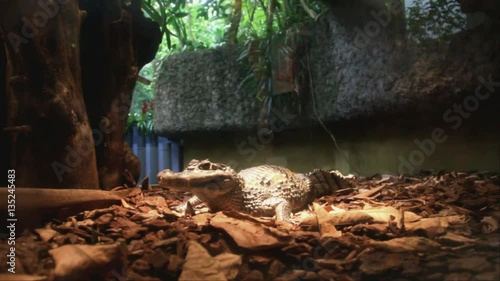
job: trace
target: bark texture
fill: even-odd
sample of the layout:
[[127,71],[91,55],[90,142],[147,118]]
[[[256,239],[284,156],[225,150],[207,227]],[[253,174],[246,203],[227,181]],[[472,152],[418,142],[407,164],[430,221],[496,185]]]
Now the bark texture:
[[[0,157],[0,167],[1,171],[5,171],[9,169],[10,149],[6,149],[10,147],[9,139],[7,135],[3,130],[7,125],[7,105],[6,82],[5,80],[6,76],[6,57],[4,43],[0,31],[0,147],[4,148],[1,153],[2,153],[2,157]],[[2,181],[2,186],[6,185],[6,183]]]
[[[121,1],[100,1],[80,1],[80,8],[86,11],[87,17],[82,26],[82,40],[81,47],[83,91],[88,111],[90,122],[94,131],[96,146],[97,165],[99,176],[99,184],[102,189],[111,189],[126,182],[130,182],[127,168],[125,154],[128,158],[136,156],[125,153],[124,138],[127,118],[139,69],[154,58],[161,40],[161,33],[158,25],[150,20],[145,18],[140,9],[141,1],[133,1],[128,7],[122,7]],[[134,178],[138,171],[132,172]]]
[[76,0],[45,1],[25,0],[14,1],[0,0],[0,26],[5,42],[7,63],[6,76],[8,103],[8,118],[6,131],[10,134],[12,143],[12,154],[10,166],[16,169],[16,186],[70,188],[98,188],[98,181],[92,132],[88,120],[82,94],[79,49],[81,16]]
[[79,4],[87,13],[87,18],[82,27],[82,77],[85,100],[89,110],[89,118],[96,134],[96,152],[97,156],[100,186],[104,189],[110,189],[122,184],[124,166],[123,155],[123,141],[126,121],[138,68],[134,64],[132,49],[131,28],[131,19],[128,13],[122,12],[121,7],[112,1],[87,1]]

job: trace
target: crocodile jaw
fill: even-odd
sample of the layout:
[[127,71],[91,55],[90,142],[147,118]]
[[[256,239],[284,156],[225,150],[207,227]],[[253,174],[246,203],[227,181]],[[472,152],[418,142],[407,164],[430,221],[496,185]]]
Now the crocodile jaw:
[[202,197],[214,197],[231,192],[235,187],[240,187],[241,181],[236,172],[227,166],[222,164],[213,163],[208,160],[204,160],[200,161],[196,160],[192,160],[184,171],[176,173],[168,169],[157,174],[159,185],[165,187],[181,191],[188,191],[196,195],[200,195]]
[[222,171],[186,171],[178,173],[173,172],[168,169],[158,173],[158,181],[160,186],[161,186],[180,191],[188,191],[194,193],[203,189],[214,192],[219,192],[230,191],[235,186],[239,184],[239,181],[237,177],[234,173],[229,173]]

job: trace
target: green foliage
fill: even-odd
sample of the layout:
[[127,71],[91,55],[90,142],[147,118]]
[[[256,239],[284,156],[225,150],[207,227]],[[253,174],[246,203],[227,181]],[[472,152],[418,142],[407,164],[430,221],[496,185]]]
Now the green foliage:
[[[147,136],[151,135],[153,132],[153,109],[147,109],[144,113],[138,112],[133,112],[129,113],[127,121],[127,131],[131,129],[133,127],[137,127],[140,133]],[[143,103],[146,104],[148,103]]]
[[158,23],[164,36],[164,40],[160,46],[155,59],[150,63],[144,66],[140,73],[141,76],[154,82],[151,85],[146,85],[140,82],[137,83],[134,90],[133,99],[127,122],[127,129],[137,125],[140,133],[150,135],[153,130],[153,120],[154,108],[148,107],[146,112],[142,112],[144,104],[151,105],[154,95],[154,83],[162,61],[167,56],[177,52],[189,51],[214,47],[224,42],[224,34],[227,22],[224,18],[228,16],[229,6],[229,1],[207,1],[202,4],[190,3],[185,0],[145,0],[143,3],[143,9],[146,15]]
[[[144,14],[159,24],[164,37],[157,54],[156,59],[142,69],[140,75],[150,80],[154,81],[161,62],[167,56],[177,52],[189,51],[217,47],[227,42],[227,32],[231,25],[238,24],[237,41],[244,46],[239,61],[248,67],[248,77],[241,82],[247,87],[251,87],[259,98],[272,103],[273,82],[272,64],[273,58],[276,54],[270,46],[279,38],[287,43],[280,47],[279,53],[289,55],[293,53],[300,40],[299,29],[318,18],[323,8],[319,0],[242,0],[241,19],[233,20],[235,14],[233,10],[235,0],[142,0]],[[149,108],[143,113],[143,104],[151,104],[153,97],[153,85],[145,85],[138,82],[134,92],[134,97],[128,119],[127,127],[138,126],[141,132],[148,134],[152,132],[152,120],[154,109]]]
[[408,28],[408,33],[409,39],[421,43],[438,40],[447,40],[455,33],[464,29],[466,22],[466,17],[461,11],[458,1],[452,0],[415,0],[413,6],[409,7],[407,12]]
[[[154,106],[152,101],[154,96],[153,84],[148,85],[138,82],[134,90],[133,98],[127,121],[127,131],[132,127],[138,127],[140,133],[146,135],[152,134],[153,130],[153,122]],[[154,70],[154,64],[148,64],[141,70],[140,75],[146,79],[153,80]]]
[[143,0],[143,8],[147,16],[159,24],[165,40],[161,47],[161,53],[168,55],[174,52],[183,51],[189,51],[209,48],[223,41],[224,30],[231,6],[230,1],[224,0],[190,1],[186,0]]
[[[268,116],[275,100],[283,95],[273,96],[274,91],[273,84],[275,77],[275,73],[273,73],[273,63],[278,57],[289,59],[294,64],[303,42],[303,37],[302,32],[307,25],[318,19],[324,9],[320,1],[312,0],[284,0],[280,1],[272,0],[259,2],[246,2],[241,35],[243,42],[244,49],[240,56],[239,61],[245,62],[249,65],[250,73],[243,81],[252,86],[257,96],[262,101]],[[247,78],[254,78],[251,80]]]

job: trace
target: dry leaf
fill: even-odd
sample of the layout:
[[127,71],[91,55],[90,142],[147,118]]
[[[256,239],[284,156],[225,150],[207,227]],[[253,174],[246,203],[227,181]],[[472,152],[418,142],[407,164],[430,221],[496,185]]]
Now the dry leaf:
[[203,246],[198,243],[193,241],[189,241],[187,253],[183,267],[182,272],[179,278],[180,281],[203,280],[227,280],[226,276],[221,272],[221,268],[218,260],[212,257]]
[[278,259],[273,259],[275,260],[272,260],[267,270],[267,277],[271,280],[275,280],[277,276],[278,276],[286,270],[286,268],[285,264]]
[[98,225],[107,225],[112,221],[114,217],[113,214],[109,213],[106,213],[100,216],[96,219],[95,218],[95,223]]
[[431,218],[424,218],[417,222],[409,223],[405,225],[407,230],[411,230],[413,231],[421,229],[425,229],[433,227],[441,227],[445,229],[449,227],[449,221],[447,217],[435,217]]
[[437,241],[442,244],[445,245],[455,246],[460,245],[474,243],[478,241],[475,239],[471,239],[454,233],[448,232],[446,234],[437,238]]
[[91,227],[96,223],[93,220],[89,219],[85,219],[81,221],[77,221],[76,226],[79,227],[86,226]]
[[317,220],[316,216],[311,215],[306,213],[307,212],[303,212],[300,214],[299,221],[299,225],[305,225],[317,228]]
[[490,216],[486,216],[481,220],[482,226],[482,232],[486,234],[494,232],[498,229],[498,222],[494,218]]
[[217,213],[212,219],[210,223],[214,227],[223,229],[225,231],[231,236],[240,247],[256,250],[261,249],[266,249],[284,246],[291,242],[293,239],[289,234],[253,221],[242,218],[237,219],[229,217],[222,213]]
[[136,228],[140,225],[126,218],[122,217],[115,217],[113,221],[110,223],[110,227],[113,228]]
[[150,210],[146,212],[139,212],[135,213],[132,217],[129,218],[133,221],[138,221],[136,222],[142,221],[142,222],[150,220],[154,220],[160,218],[164,217],[163,216],[159,214],[157,210]]
[[111,245],[65,245],[49,251],[55,261],[54,276],[59,280],[84,280],[91,280],[113,270],[121,272],[123,266],[126,262],[127,254],[127,250],[125,246],[116,243]]
[[214,215],[210,213],[201,213],[203,214],[198,214],[190,218],[199,226],[206,225],[210,222],[209,221]]
[[467,222],[467,217],[463,215],[452,215],[450,216],[446,216],[445,218],[451,226],[452,225],[463,224]]
[[395,269],[401,267],[403,260],[399,254],[376,253],[372,253],[365,256],[362,256],[360,260],[362,262],[359,268],[362,272],[368,275],[372,275],[379,274],[388,270]]
[[378,242],[380,241],[372,241],[368,244],[371,246],[382,249],[392,252],[400,252],[413,251],[420,252],[433,251],[441,249],[441,245],[438,243],[426,238],[420,237],[403,237],[401,238],[397,238],[386,241]]
[[329,213],[329,217],[333,224],[337,226],[340,226],[351,225],[369,223],[373,222],[373,217],[366,213],[356,210],[352,210],[354,211],[350,211],[335,213]]
[[121,199],[122,206],[127,209],[135,209],[135,207],[134,207],[129,204],[123,199]]
[[417,222],[409,223],[405,224],[406,230],[413,233],[424,232],[426,237],[432,238],[437,235],[443,234],[449,226],[449,220],[445,217],[435,217],[433,218],[424,218]]
[[[398,222],[400,217],[400,211],[399,211],[393,207],[390,206],[386,207],[379,207],[368,209],[364,209],[359,211],[369,215],[373,218],[375,223],[386,223],[390,221],[394,221]],[[416,221],[422,218],[418,215],[412,212],[404,211],[404,222],[407,223]]]
[[242,256],[229,253],[223,253],[216,256],[215,255],[215,259],[219,262],[221,269],[228,280],[234,280],[234,279],[237,275],[239,271],[239,269],[242,263]]
[[488,262],[486,257],[478,256],[465,256],[467,257],[462,257],[454,259],[450,259],[449,268],[450,271],[466,271],[479,273],[485,271],[489,269],[493,269],[493,266]]
[[342,232],[337,230],[333,222],[329,216],[327,211],[317,203],[313,203],[313,208],[318,220],[319,229],[321,237],[340,237],[342,236]]
[[113,207],[108,207],[110,208],[98,209],[87,211],[84,212],[84,219],[93,219],[104,214],[112,213],[114,209]]
[[155,207],[159,205],[165,206],[167,205],[164,197],[160,196],[145,196],[142,201],[141,204],[141,205],[145,204]]
[[[51,240],[54,236],[58,234],[58,232],[52,229],[53,228],[41,228],[35,229],[35,231],[40,237],[42,241],[47,242]],[[1,278],[0,280],[2,280]]]
[[353,263],[353,261],[351,260],[338,259],[334,259],[328,258],[330,259],[325,259],[319,258],[321,259],[316,259],[316,261],[319,267],[327,269],[342,270],[343,266],[346,264]]

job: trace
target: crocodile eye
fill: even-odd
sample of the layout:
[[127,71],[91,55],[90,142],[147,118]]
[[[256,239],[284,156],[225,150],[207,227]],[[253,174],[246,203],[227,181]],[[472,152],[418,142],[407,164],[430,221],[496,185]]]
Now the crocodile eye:
[[212,168],[212,163],[208,162],[204,162],[206,163],[202,163],[199,165],[199,169],[202,170],[211,170]]

